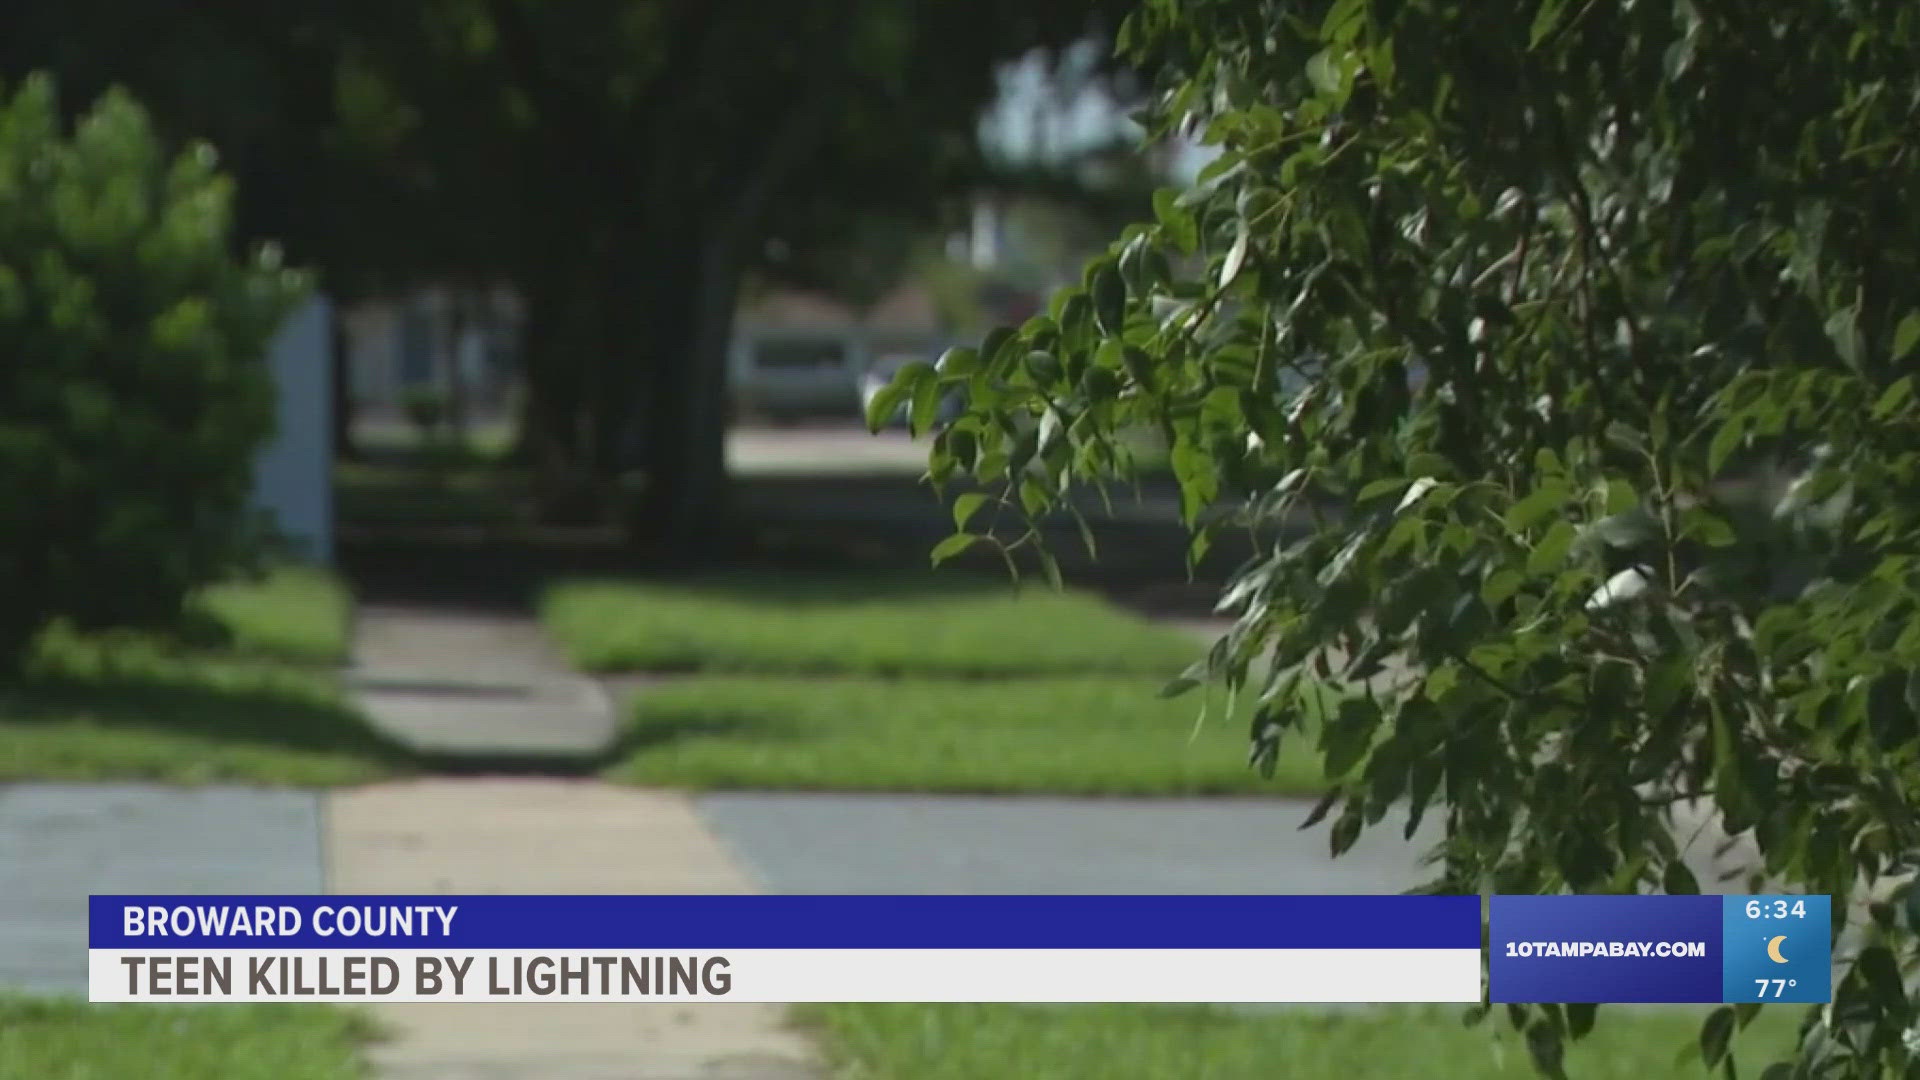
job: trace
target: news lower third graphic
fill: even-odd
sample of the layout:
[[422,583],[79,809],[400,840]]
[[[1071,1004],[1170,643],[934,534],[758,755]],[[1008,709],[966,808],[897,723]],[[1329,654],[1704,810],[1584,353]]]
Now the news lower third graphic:
[[1489,999],[1496,1003],[1726,1003],[1753,1002],[1822,1003],[1831,1000],[1831,898],[1824,896],[1692,896],[1495,896],[1490,902],[1488,983]]
[[909,1002],[1464,1003],[1491,1002],[1626,1003],[1827,1002],[1831,994],[1831,904],[1826,896],[1495,896],[1366,896],[94,896],[89,903],[90,1000],[200,1002],[366,999],[397,1001],[590,1001]]
[[757,1002],[1476,1002],[1482,998],[1482,900],[1457,896],[549,896],[96,896],[89,899],[90,999],[97,1002],[160,1000],[179,1002],[370,999],[393,1001],[627,1001],[712,999]]

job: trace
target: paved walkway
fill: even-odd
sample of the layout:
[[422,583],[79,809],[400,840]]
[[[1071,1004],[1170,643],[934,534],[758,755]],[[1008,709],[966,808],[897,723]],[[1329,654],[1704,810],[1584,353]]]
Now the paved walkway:
[[[686,799],[672,794],[566,780],[504,779],[496,780],[430,780],[340,792],[328,801],[327,878],[332,891],[347,893],[737,893],[750,891],[747,878],[708,832]],[[386,1005],[378,1015],[398,1037],[373,1048],[379,1076],[401,1080],[794,1080],[815,1076],[814,1054],[804,1039],[786,1027],[781,1006],[743,1003],[416,1005]]]
[[186,788],[133,784],[0,784],[0,991],[85,995],[87,976],[87,896],[91,894],[244,893],[310,894],[324,891],[321,863],[321,795],[234,787]]
[[1338,860],[1329,855],[1326,829],[1299,830],[1311,807],[1310,801],[1247,799],[1087,799],[1032,797],[715,793],[697,799],[702,817],[756,874],[767,891],[779,893],[1161,893],[1184,894],[1279,893],[1361,894],[1404,891],[1425,881],[1417,856],[1437,835],[1438,822],[1430,819],[1413,845],[1400,840],[1399,821],[1384,822]]
[[474,757],[565,760],[591,759],[611,745],[617,734],[615,711],[596,682],[569,672],[533,620],[463,611],[401,606],[365,605],[357,613],[354,662],[347,683],[375,725],[405,745],[431,753]]
[[[675,794],[620,788],[585,780],[423,780],[333,794],[327,805],[326,877],[331,891],[347,893],[732,893],[749,891],[749,879],[702,824],[687,799]],[[380,1076],[400,1080],[787,1080],[814,1075],[814,1053],[772,1004],[697,1003],[682,1005],[611,1004],[387,1005],[378,1014],[396,1036],[373,1051]],[[436,609],[367,605],[359,611],[351,688],[375,726],[420,750],[479,759],[592,761],[617,738],[617,712],[597,683],[570,673],[532,620]]]

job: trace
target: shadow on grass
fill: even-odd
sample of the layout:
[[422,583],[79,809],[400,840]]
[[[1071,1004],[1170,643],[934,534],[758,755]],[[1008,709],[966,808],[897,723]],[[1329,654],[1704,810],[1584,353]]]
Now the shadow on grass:
[[796,606],[959,597],[1010,592],[1016,587],[1006,575],[950,570],[937,571],[900,568],[854,570],[828,569],[805,573],[774,568],[746,567],[689,574],[629,576],[628,582],[720,599]]
[[626,728],[613,746],[603,756],[605,764],[611,765],[639,753],[697,739],[735,739],[756,743],[798,743],[806,741],[806,735],[793,725],[775,722],[765,716],[742,713],[721,713],[655,720]]
[[59,724],[80,721],[92,726],[184,735],[231,744],[246,744],[297,751],[351,755],[397,769],[418,768],[420,756],[382,736],[348,703],[333,697],[300,672],[214,679],[161,671],[109,670],[80,673],[55,672],[35,674],[0,683],[0,719],[11,725]]

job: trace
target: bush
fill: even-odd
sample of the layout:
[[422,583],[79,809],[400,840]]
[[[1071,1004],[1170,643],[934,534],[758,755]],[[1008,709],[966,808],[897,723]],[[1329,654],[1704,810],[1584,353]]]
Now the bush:
[[205,145],[169,157],[139,104],[117,90],[102,97],[68,135],[49,79],[36,76],[0,104],[0,581],[6,581],[6,603],[0,606],[0,667],[16,664],[39,629],[58,618],[84,628],[159,625],[175,620],[190,590],[228,574],[262,548],[249,500],[255,453],[273,425],[273,388],[264,358],[271,337],[305,287],[300,275],[279,268],[271,250],[242,261],[231,254],[230,187]]

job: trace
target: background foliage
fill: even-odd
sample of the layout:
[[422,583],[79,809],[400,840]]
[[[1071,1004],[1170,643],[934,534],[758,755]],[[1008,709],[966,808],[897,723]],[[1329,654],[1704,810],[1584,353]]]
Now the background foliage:
[[[1920,9],[1881,0],[1457,3],[1450,0],[1144,0],[1121,34],[1125,54],[1161,76],[1152,123],[1200,130],[1223,152],[1192,191],[1159,193],[1154,222],[1129,229],[1045,315],[902,375],[877,411],[910,399],[923,429],[946,388],[965,387],[972,410],[936,436],[929,466],[936,481],[972,475],[1033,517],[1060,511],[1069,490],[1131,475],[1115,433],[1143,421],[1167,432],[1199,557],[1218,528],[1249,529],[1263,544],[1220,601],[1239,623],[1178,688],[1214,677],[1260,700],[1252,731],[1254,760],[1268,762],[1299,725],[1292,687],[1302,677],[1405,672],[1392,689],[1351,699],[1318,736],[1330,777],[1358,768],[1315,810],[1337,855],[1368,827],[1445,815],[1434,888],[1475,892],[1697,891],[1676,837],[1677,812],[1706,812],[1759,852],[1753,880],[1835,896],[1835,1004],[1809,1013],[1796,1060],[1767,1064],[1766,1077],[1920,1075],[1912,1042],[1913,915],[1901,902],[1915,853],[1917,597],[1913,353],[1920,336],[1911,209],[1919,191]],[[1509,1009],[1545,1073],[1559,1072],[1562,1045],[1594,1024],[1592,1007]],[[1730,1039],[1759,1006],[1715,1012],[1698,1040],[1706,1063],[1734,1076]],[[956,501],[960,529],[935,559],[979,543],[1031,547],[1033,537],[966,534],[986,495]]]
[[56,617],[87,627],[162,623],[175,619],[189,590],[222,577],[263,538],[252,530],[248,507],[256,447],[271,431],[274,398],[264,360],[269,340],[304,284],[267,253],[238,261],[229,250],[229,187],[203,145],[171,157],[157,141],[141,108],[125,95],[110,92],[67,134],[58,112],[51,80],[35,77],[0,106],[0,582],[0,666],[17,661],[36,631]]

